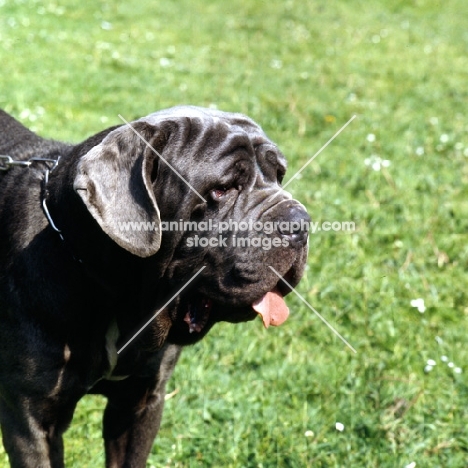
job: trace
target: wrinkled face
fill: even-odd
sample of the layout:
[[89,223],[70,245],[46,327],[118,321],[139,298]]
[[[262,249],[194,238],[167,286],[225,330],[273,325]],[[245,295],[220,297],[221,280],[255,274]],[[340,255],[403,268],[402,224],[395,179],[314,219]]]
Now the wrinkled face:
[[159,205],[162,224],[162,249],[167,245],[174,252],[166,273],[179,282],[187,281],[204,266],[193,285],[181,298],[172,312],[178,337],[191,341],[204,334],[213,322],[224,320],[233,322],[252,319],[259,312],[265,325],[278,325],[287,318],[287,309],[282,298],[299,282],[305,266],[309,217],[302,205],[281,189],[281,182],[286,170],[285,158],[257,124],[244,116],[205,110],[192,110],[193,114],[183,122],[167,143],[161,155],[172,167],[159,159],[153,187]]
[[[287,317],[288,311],[283,298],[299,281],[305,267],[309,217],[302,205],[281,189],[281,181],[286,169],[285,158],[257,124],[244,115],[185,106],[155,113],[112,131],[82,157],[77,166],[74,188],[90,213],[109,237],[121,247],[137,256],[150,258],[154,265],[155,289],[167,288],[166,296],[185,288],[165,309],[165,317],[171,320],[169,339],[180,344],[192,343],[202,337],[216,321],[248,321],[260,313],[265,326],[281,324]],[[121,229],[129,223],[154,227],[149,229]],[[157,335],[165,336],[167,325],[161,325]]]

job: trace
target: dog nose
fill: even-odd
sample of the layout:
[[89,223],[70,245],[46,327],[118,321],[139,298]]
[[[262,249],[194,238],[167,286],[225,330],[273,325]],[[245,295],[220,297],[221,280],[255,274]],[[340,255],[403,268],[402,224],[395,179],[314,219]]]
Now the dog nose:
[[278,230],[281,235],[289,240],[294,244],[304,244],[307,240],[311,218],[302,206],[295,204],[289,208],[289,210],[283,219],[283,221],[278,224]]

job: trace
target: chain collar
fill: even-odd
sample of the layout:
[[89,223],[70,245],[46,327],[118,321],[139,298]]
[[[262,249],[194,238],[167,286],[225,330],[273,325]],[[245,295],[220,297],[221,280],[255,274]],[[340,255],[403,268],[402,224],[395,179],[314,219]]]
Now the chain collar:
[[51,169],[47,168],[44,174],[44,194],[42,198],[42,207],[51,227],[58,233],[63,242],[64,238],[61,231],[55,224],[52,218],[48,209],[46,201],[48,195],[48,191],[47,184],[48,186],[49,175],[56,167],[60,158],[58,156],[57,160],[53,160],[54,164]]
[[28,160],[14,160],[10,155],[0,155],[0,174],[9,170],[16,166],[17,167],[23,167],[28,168],[36,164],[45,163],[46,167],[43,180],[42,202],[41,203],[43,211],[52,229],[57,232],[60,238],[69,251],[73,259],[82,264],[81,258],[76,257],[66,242],[61,231],[54,222],[48,209],[46,200],[49,194],[48,187],[49,175],[57,166],[61,157],[59,155],[57,159],[47,158],[33,157]]
[[39,163],[43,162],[52,164],[52,167],[46,169],[50,172],[55,169],[59,161],[60,157],[56,159],[47,158],[33,157],[26,161],[20,160],[14,160],[11,156],[7,155],[0,155],[0,171],[7,171],[16,166],[23,167],[29,167],[35,163]]
[[0,155],[0,174],[9,170],[16,166],[19,167],[24,167],[28,168],[38,163],[45,163],[46,167],[44,174],[43,183],[42,200],[41,204],[45,215],[50,225],[54,231],[56,231],[74,260],[81,264],[83,263],[81,258],[77,257],[65,240],[61,231],[54,222],[48,209],[46,200],[49,194],[48,187],[49,175],[57,166],[61,157],[59,155],[57,159],[47,158],[33,157],[28,160],[20,161],[22,160],[14,160],[10,155]]
[[48,195],[48,191],[47,186],[49,178],[49,174],[57,167],[60,157],[56,159],[48,158],[33,157],[28,160],[14,160],[10,155],[0,155],[0,171],[6,172],[14,167],[24,167],[28,168],[35,164],[42,163],[46,163],[46,168],[44,172],[43,186],[42,207],[45,215],[50,225],[59,235],[63,242],[64,239],[60,229],[55,224],[51,216],[47,206],[46,199]]

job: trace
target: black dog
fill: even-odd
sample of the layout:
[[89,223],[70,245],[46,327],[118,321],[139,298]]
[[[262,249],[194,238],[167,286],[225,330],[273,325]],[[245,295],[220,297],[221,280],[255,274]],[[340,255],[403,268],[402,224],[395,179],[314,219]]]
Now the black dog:
[[102,421],[108,467],[144,467],[160,424],[167,381],[177,361],[182,346],[197,342],[218,321],[236,322],[250,320],[260,313],[266,326],[281,324],[288,315],[283,298],[299,281],[305,266],[308,216],[303,207],[279,187],[286,168],[284,157],[256,123],[242,115],[191,107],[177,107],[149,115],[130,124],[110,128],[75,146],[43,139],[0,110],[0,228],[0,420],[4,442],[12,467],[63,468],[63,434],[71,421],[76,404],[87,393],[100,393],[109,399]]

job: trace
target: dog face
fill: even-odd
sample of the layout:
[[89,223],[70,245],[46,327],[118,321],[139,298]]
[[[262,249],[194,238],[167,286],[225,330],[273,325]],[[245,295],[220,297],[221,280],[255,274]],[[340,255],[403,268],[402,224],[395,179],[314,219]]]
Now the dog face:
[[299,281],[304,269],[306,259],[308,215],[302,205],[281,189],[281,182],[286,170],[286,159],[255,122],[242,115],[192,107],[177,107],[158,112],[114,130],[79,160],[73,187],[105,233],[124,249],[137,256],[155,258],[164,280],[173,288],[181,286],[203,267],[195,284],[170,305],[168,312],[173,325],[170,336],[176,343],[185,344],[198,340],[217,321],[248,321],[260,313],[266,326],[280,324],[288,316],[283,298]]

